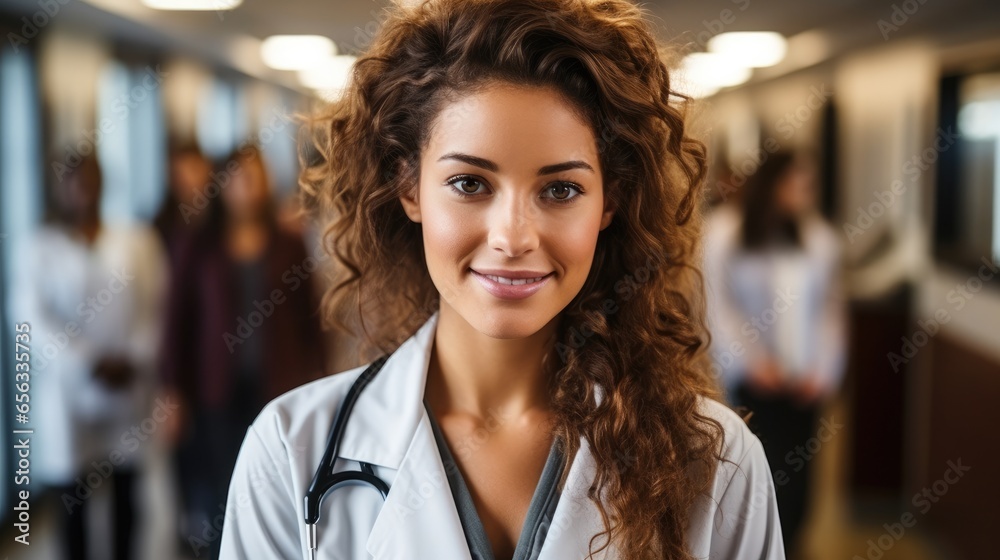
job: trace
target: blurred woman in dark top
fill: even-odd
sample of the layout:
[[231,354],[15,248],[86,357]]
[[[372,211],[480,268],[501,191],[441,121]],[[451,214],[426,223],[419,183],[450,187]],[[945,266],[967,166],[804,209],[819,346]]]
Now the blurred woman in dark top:
[[195,143],[177,143],[171,146],[168,158],[168,174],[167,193],[152,224],[160,236],[167,251],[171,266],[176,266],[179,250],[186,238],[191,236],[203,222],[207,212],[198,209],[206,203],[204,189],[209,184],[212,166]]
[[213,174],[203,193],[211,198],[203,227],[179,248],[169,299],[163,361],[165,386],[183,403],[183,416],[176,436],[178,475],[187,521],[182,530],[189,552],[199,556],[210,549],[212,558],[218,557],[218,538],[230,475],[247,428],[269,399],[322,375],[324,359],[317,302],[312,285],[317,264],[306,252],[301,238],[278,227],[265,165],[257,147],[246,145],[233,152]]
[[811,464],[794,452],[816,435],[820,404],[838,390],[845,365],[846,331],[840,275],[840,246],[834,229],[816,212],[815,175],[811,165],[787,152],[772,154],[747,181],[740,204],[722,204],[707,220],[705,232],[705,275],[709,323],[712,335],[711,351],[717,371],[733,405],[743,405],[753,413],[748,423],[762,441],[775,481],[779,513],[786,553],[793,559],[795,541],[807,513]]

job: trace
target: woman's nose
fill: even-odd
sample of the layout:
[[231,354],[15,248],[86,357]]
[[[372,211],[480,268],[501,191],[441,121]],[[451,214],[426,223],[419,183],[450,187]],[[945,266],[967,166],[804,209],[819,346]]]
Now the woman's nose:
[[489,218],[489,246],[495,250],[502,252],[508,257],[516,257],[528,252],[537,248],[539,244],[538,225],[538,207],[528,197],[510,196],[503,200],[499,200]]

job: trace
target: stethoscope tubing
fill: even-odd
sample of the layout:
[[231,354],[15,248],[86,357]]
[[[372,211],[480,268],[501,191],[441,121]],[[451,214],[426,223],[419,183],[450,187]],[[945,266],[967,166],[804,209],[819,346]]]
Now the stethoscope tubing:
[[334,472],[334,467],[338,457],[339,446],[346,428],[347,422],[360,394],[382,368],[389,355],[385,355],[371,363],[353,383],[338,412],[329,434],[325,451],[304,498],[304,516],[308,531],[308,539],[311,559],[315,558],[317,543],[316,526],[319,520],[322,502],[328,494],[345,485],[352,484],[368,484],[376,489],[385,500],[390,487],[375,475],[374,468],[370,463],[359,462],[361,471],[352,471]]

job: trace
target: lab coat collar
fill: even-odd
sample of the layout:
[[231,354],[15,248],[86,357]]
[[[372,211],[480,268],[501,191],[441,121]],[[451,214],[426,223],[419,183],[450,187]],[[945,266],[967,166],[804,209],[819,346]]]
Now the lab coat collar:
[[379,372],[360,395],[346,428],[339,451],[339,456],[346,459],[370,463],[398,470],[414,437],[416,429],[426,415],[423,403],[424,390],[438,316],[436,311],[427,321],[388,358]]
[[[432,557],[438,560],[472,560],[468,545],[428,418],[426,413],[418,425],[411,445],[396,475],[391,488],[371,530],[365,549],[377,560]],[[588,495],[595,472],[595,463],[585,441],[581,440],[581,447],[571,465],[569,474],[546,537],[538,556],[538,560],[558,560],[587,557],[591,538],[603,530],[603,521],[594,503]],[[617,558],[617,549],[612,545],[594,556],[598,560]],[[595,550],[604,542],[598,539]]]
[[[396,470],[390,490],[373,526],[366,544],[367,551],[376,559],[415,558],[414,543],[432,543],[433,557],[439,560],[472,560],[423,399],[430,356],[438,318],[437,312],[392,354],[379,373],[361,395],[344,435],[340,454],[342,458],[362,461]],[[580,447],[572,463],[545,542],[539,556],[539,560],[556,560],[586,557],[590,538],[604,529],[602,518],[588,494],[595,472],[595,465],[586,440],[581,438]],[[613,546],[595,558],[614,558]]]
[[[431,353],[434,341],[439,312],[435,312],[426,322],[389,357],[380,371],[361,394],[344,434],[339,450],[339,456],[343,458],[398,469],[409,447],[418,426],[427,417],[423,401]],[[595,400],[598,405],[603,398],[603,389],[598,385],[595,389]]]

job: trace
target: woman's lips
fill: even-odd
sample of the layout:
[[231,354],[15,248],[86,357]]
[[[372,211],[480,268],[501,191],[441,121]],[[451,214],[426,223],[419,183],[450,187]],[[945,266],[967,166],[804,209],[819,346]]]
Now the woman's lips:
[[512,278],[489,274],[484,274],[470,268],[473,275],[490,294],[501,299],[515,300],[529,297],[540,290],[551,278],[552,272],[539,277],[529,278]]

